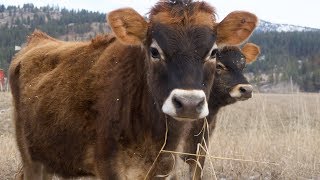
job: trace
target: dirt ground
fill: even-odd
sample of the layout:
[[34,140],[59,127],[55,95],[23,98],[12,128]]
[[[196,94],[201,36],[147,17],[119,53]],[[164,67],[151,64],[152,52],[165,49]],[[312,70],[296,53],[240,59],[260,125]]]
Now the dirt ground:
[[[204,179],[214,179],[215,177],[222,180],[233,179],[320,179],[320,94],[307,94],[300,93],[296,94],[255,94],[253,98],[247,101],[240,102],[223,109],[219,114],[217,125],[213,137],[210,142],[210,147],[211,161],[213,165],[213,170],[207,158],[204,170]],[[14,137],[14,128],[11,120],[12,114],[12,110],[10,94],[1,92],[0,94],[0,179],[4,180],[13,178],[19,167],[20,161]]]

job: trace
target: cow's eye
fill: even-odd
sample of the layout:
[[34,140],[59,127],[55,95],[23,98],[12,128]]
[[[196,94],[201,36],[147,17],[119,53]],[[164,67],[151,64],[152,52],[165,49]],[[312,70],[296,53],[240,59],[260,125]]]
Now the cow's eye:
[[150,53],[152,57],[152,58],[156,59],[160,59],[161,57],[159,51],[155,48],[151,47],[150,49]]
[[222,63],[218,62],[216,66],[217,71],[218,73],[224,70],[228,70],[227,69]]
[[210,56],[212,58],[216,58],[217,52],[218,54],[218,49],[213,49]]
[[222,65],[221,64],[217,64],[217,69],[223,70],[224,69]]
[[209,55],[208,53],[206,60],[205,58],[205,61],[215,61],[216,60],[216,56],[218,52],[218,49],[213,49],[210,53],[209,51]]

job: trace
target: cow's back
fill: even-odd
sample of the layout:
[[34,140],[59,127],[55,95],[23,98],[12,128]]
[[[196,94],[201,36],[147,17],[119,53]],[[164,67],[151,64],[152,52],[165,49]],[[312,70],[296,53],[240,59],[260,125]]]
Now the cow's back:
[[95,142],[95,117],[97,114],[92,107],[96,99],[95,95],[92,91],[91,81],[96,72],[94,72],[99,63],[99,58],[105,51],[114,38],[109,36],[101,37],[91,42],[65,42],[56,40],[47,36],[36,36],[30,39],[28,45],[17,54],[10,67],[10,77],[15,109],[16,132],[19,145],[27,149],[33,160],[45,163],[50,167],[49,171],[58,172],[67,176],[83,174],[91,174],[93,171],[93,154],[92,150]]

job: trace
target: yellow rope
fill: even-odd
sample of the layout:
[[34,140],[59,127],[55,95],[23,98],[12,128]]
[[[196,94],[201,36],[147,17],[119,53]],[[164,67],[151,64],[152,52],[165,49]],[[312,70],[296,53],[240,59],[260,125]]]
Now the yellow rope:
[[240,161],[249,162],[260,163],[267,164],[276,165],[278,166],[279,164],[271,162],[259,161],[254,160],[238,159],[231,158],[221,157],[211,156],[203,155],[199,155],[191,153],[177,152],[176,151],[162,150],[162,152],[167,153],[179,154],[184,155],[196,156],[207,157],[214,158],[212,159],[227,160]]
[[[275,165],[279,166],[279,164],[271,162],[261,161],[254,160],[240,159],[230,158],[213,156],[209,155],[208,148],[207,144],[205,143],[206,148],[205,148],[200,144],[197,145],[197,154],[180,152],[174,151],[164,150],[164,148],[166,144],[167,140],[168,128],[167,116],[166,119],[166,129],[164,142],[161,149],[155,159],[148,171],[144,179],[145,180],[147,179],[151,171],[159,157],[161,153],[167,153],[183,155],[195,156],[197,157],[197,161],[195,162],[198,162],[199,157],[209,157],[210,159],[211,166],[213,166],[212,161],[211,163],[211,158],[215,159],[224,160],[240,161],[245,162],[259,163],[266,164]],[[207,125],[208,137],[208,141],[209,139],[209,125],[207,120],[205,117],[204,125],[202,129],[199,134],[198,134],[194,136],[199,136],[201,133],[202,132],[204,137],[205,132],[205,128]],[[206,153],[208,155],[204,155],[198,154],[198,152],[200,148],[200,145]],[[205,140],[203,136],[201,140]],[[216,177],[215,171],[214,173],[215,177]],[[196,171],[197,167],[195,170]]]
[[161,149],[155,159],[148,171],[144,179],[145,180],[146,180],[148,176],[155,164],[161,153],[161,151],[162,153],[167,141],[168,127],[167,116],[165,116],[166,122],[166,129],[164,142]]
[[214,165],[213,165],[210,153],[210,151],[211,153],[209,144],[210,138],[210,133],[209,124],[206,117],[204,119],[204,124],[206,125],[207,133],[208,146],[204,138],[204,134],[203,136],[203,140],[205,147],[205,149],[204,149],[206,153],[209,157],[209,161],[213,172],[213,174],[215,178],[215,180],[217,180],[216,171],[215,173]]

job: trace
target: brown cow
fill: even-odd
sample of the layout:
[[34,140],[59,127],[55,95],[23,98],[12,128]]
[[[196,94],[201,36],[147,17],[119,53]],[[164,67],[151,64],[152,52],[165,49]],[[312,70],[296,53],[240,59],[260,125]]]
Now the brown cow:
[[[161,1],[152,8],[148,22],[133,9],[122,9],[111,12],[107,18],[115,35],[106,35],[97,37],[89,42],[65,42],[54,39],[41,32],[37,31],[30,37],[27,46],[17,54],[10,67],[10,82],[14,102],[17,143],[22,157],[24,179],[49,179],[53,173],[67,178],[82,176],[95,176],[101,179],[151,179],[156,176],[168,174],[168,178],[175,178],[175,174],[170,174],[174,160],[171,154],[161,154],[154,167],[152,164],[164,143],[164,137],[168,128],[165,150],[177,150],[184,149],[191,143],[195,146],[199,142],[185,142],[185,134],[190,134],[193,129],[200,131],[203,124],[203,118],[208,115],[208,97],[212,86],[215,70],[215,47],[219,46],[239,44],[249,37],[256,26],[257,20],[255,15],[245,12],[232,12],[221,23],[216,23],[213,8],[204,2]],[[192,172],[196,168],[195,163],[190,163]],[[151,166],[151,172],[147,174]]]
[[247,43],[241,50],[237,47],[225,47],[216,53],[217,58],[217,63],[215,77],[212,89],[210,96],[209,103],[210,115],[224,106],[234,103],[239,100],[246,100],[252,97],[253,88],[248,82],[243,74],[243,71],[246,65],[254,62],[260,53],[260,48],[256,45],[252,43]]
[[[221,49],[216,49],[216,59],[217,63],[215,76],[209,100],[208,99],[209,114],[207,118],[210,133],[209,137],[207,133],[203,136],[194,136],[194,134],[189,134],[186,139],[194,143],[189,143],[189,147],[184,148],[184,152],[193,153],[196,149],[195,143],[200,142],[203,137],[207,140],[214,130],[216,123],[217,114],[222,107],[229,105],[236,102],[240,100],[246,100],[252,97],[252,92],[253,88],[248,82],[243,74],[243,70],[247,64],[251,63],[256,60],[257,56],[260,54],[260,50],[258,46],[251,43],[247,43],[241,50],[235,46],[228,46]],[[199,166],[203,167],[204,162],[205,158],[201,157],[199,159]],[[193,157],[187,156],[181,156],[182,159],[189,159]],[[196,132],[198,127],[194,126],[192,132]],[[200,151],[201,155],[205,155],[205,151]],[[201,169],[199,168],[196,170],[201,174]],[[201,146],[206,146],[203,142]]]
[[255,61],[260,53],[260,48],[256,45],[252,43],[247,43],[241,50],[237,47],[225,47],[221,50],[216,53],[217,58],[217,63],[215,77],[210,96],[208,104],[209,110],[208,120],[211,127],[211,134],[214,129],[216,121],[216,116],[219,110],[223,107],[234,103],[238,101],[243,101],[248,99],[252,97],[253,88],[248,82],[243,73],[245,66]]

